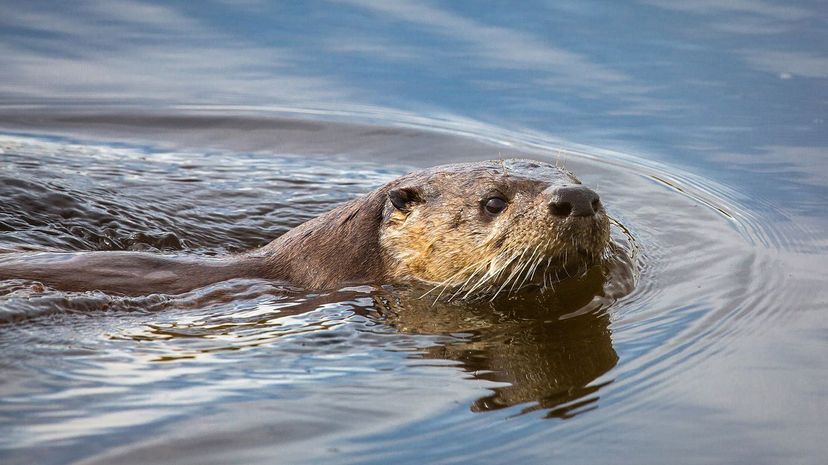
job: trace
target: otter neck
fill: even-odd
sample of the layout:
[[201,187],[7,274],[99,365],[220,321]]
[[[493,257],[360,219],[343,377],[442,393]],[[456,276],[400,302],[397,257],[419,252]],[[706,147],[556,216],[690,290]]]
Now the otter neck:
[[385,278],[385,265],[379,242],[379,232],[382,225],[382,212],[386,196],[384,191],[378,190],[347,203],[291,230],[267,245],[256,254],[263,260],[263,273],[270,279],[284,280],[305,288],[328,289],[353,283],[380,282]]

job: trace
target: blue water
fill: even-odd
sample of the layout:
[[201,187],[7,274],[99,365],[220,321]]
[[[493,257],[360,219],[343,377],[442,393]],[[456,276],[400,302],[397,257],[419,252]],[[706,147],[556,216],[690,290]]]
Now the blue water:
[[[551,316],[532,308],[422,309],[414,305],[389,318],[373,290],[348,290],[322,297],[232,281],[193,295],[131,299],[34,290],[14,281],[0,284],[0,460],[4,463],[641,463],[823,463],[826,454],[828,392],[825,231],[828,224],[828,9],[824,1],[457,2],[262,2],[258,1],[152,2],[128,1],[0,2],[0,193],[0,251],[134,249],[217,255],[260,246],[290,227],[411,169],[444,162],[518,155],[562,162],[600,192],[637,266],[635,291],[614,300],[612,279],[589,304],[563,296]],[[56,192],[78,215],[69,219],[49,201]],[[116,203],[105,223],[98,215]]]

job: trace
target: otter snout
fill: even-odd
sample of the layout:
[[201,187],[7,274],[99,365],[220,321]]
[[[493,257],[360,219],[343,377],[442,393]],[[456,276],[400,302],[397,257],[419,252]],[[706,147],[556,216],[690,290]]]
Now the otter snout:
[[584,217],[593,216],[601,207],[599,195],[592,190],[582,185],[567,185],[569,186],[551,187],[544,192],[549,199],[549,207],[552,214],[559,217]]

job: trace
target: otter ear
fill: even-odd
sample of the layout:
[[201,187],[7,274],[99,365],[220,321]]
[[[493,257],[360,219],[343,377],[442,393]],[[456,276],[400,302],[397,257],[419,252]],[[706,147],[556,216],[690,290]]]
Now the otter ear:
[[414,187],[401,187],[393,189],[388,192],[388,199],[395,209],[408,214],[414,204],[423,202],[423,195],[421,189]]

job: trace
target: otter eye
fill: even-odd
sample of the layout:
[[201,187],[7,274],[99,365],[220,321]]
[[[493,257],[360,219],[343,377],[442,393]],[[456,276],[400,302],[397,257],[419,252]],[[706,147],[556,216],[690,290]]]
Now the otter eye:
[[496,215],[502,212],[506,208],[508,204],[502,198],[496,197],[492,197],[487,200],[484,207],[487,213],[491,215]]

